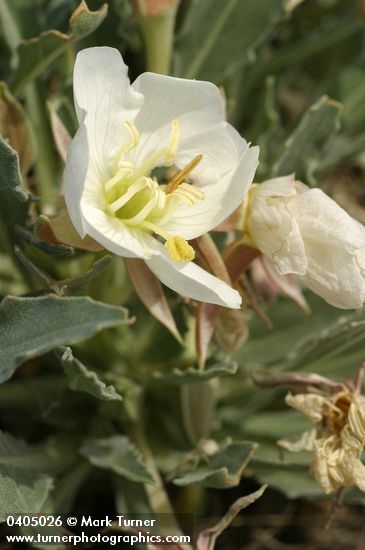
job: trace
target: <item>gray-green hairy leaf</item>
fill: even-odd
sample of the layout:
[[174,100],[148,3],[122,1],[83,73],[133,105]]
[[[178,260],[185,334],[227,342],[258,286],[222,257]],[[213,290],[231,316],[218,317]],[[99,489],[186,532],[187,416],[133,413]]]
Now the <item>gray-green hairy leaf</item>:
[[319,167],[324,146],[335,131],[339,130],[339,118],[341,111],[341,104],[324,96],[309,108],[302,118],[298,125],[286,141],[283,153],[273,167],[273,176],[286,175],[294,172],[297,178],[313,185],[316,183],[315,176],[315,171]]
[[39,75],[69,47],[75,41],[85,37],[93,32],[102,22],[107,14],[108,8],[105,3],[99,10],[94,12],[90,11],[83,0],[70,18],[70,33],[66,34],[57,30],[50,30],[42,33],[37,37],[22,41],[17,48],[17,56],[18,62],[12,77],[12,88],[15,95],[19,95],[27,84]]
[[37,467],[38,462],[33,460],[33,457],[39,456],[37,450],[22,440],[18,440],[7,434],[0,432],[0,484],[1,488],[0,511],[0,521],[5,521],[8,514],[34,514],[41,511],[44,503],[53,486],[52,478],[47,475],[40,472]]
[[174,484],[181,486],[193,484],[198,484],[205,487],[218,488],[227,488],[239,485],[242,474],[257,447],[255,443],[248,441],[236,441],[232,442],[228,441],[223,444],[219,450],[211,459],[202,461],[197,467],[187,471],[173,480]]
[[80,451],[92,464],[103,469],[109,470],[134,482],[154,484],[155,480],[142,461],[141,455],[137,449],[131,442],[127,436],[115,435],[107,438],[86,440]]
[[74,357],[70,348],[59,348],[56,352],[57,357],[63,367],[67,377],[70,389],[82,392],[87,393],[99,399],[106,401],[119,401],[123,399],[117,392],[114,386],[110,385],[108,386],[101,380],[95,372],[88,369],[77,359]]
[[72,344],[84,340],[102,329],[128,322],[126,310],[94,301],[87,297],[62,298],[52,295],[35,298],[28,298],[6,297],[0,305],[0,379],[1,383],[10,378],[16,368],[26,360],[38,356],[51,350],[60,345]]
[[25,223],[30,200],[30,195],[22,186],[22,179],[20,173],[18,155],[0,136],[0,194],[1,198],[0,205],[0,222],[6,226],[8,230],[13,231],[14,226],[17,224],[21,225]]

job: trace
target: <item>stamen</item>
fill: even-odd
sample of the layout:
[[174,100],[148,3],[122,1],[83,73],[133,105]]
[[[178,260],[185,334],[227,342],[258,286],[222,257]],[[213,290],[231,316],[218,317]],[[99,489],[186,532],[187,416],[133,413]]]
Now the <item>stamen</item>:
[[188,242],[181,237],[177,236],[172,237],[166,241],[165,246],[172,260],[178,262],[182,262],[189,261],[193,260],[195,256],[195,252],[193,248],[188,244]]
[[151,198],[141,210],[136,215],[131,218],[123,219],[124,222],[129,225],[133,225],[135,226],[140,225],[143,221],[153,209],[156,205],[156,195],[154,194]]
[[133,123],[127,120],[124,123],[128,130],[131,136],[131,140],[122,146],[118,151],[114,159],[113,165],[113,169],[114,173],[117,170],[121,156],[135,148],[138,145],[140,138],[139,132]]
[[173,192],[173,196],[181,200],[184,205],[186,206],[190,206],[194,205],[196,201],[190,197],[186,194],[181,192],[180,194],[179,190],[177,190]]
[[164,150],[159,150],[154,153],[151,154],[140,166],[134,173],[133,178],[133,180],[137,180],[142,177],[148,176],[155,165],[156,166],[157,161],[163,156],[164,152]]
[[176,154],[179,142],[180,134],[180,127],[179,120],[175,118],[172,122],[172,127],[171,134],[170,143],[166,150],[165,155],[165,161],[170,164],[173,160]]
[[204,200],[205,196],[204,192],[192,185],[185,182],[184,182],[179,185],[178,190],[182,190],[187,193],[195,197],[200,200]]
[[137,146],[140,140],[140,136],[138,131],[134,124],[127,120],[124,123],[131,135],[131,141],[126,147],[125,152],[127,152],[131,150]]
[[158,218],[158,222],[160,226],[162,226],[170,220],[178,203],[179,198],[172,196],[174,195],[165,195],[166,200],[166,204],[162,216]]
[[140,227],[145,229],[150,230],[164,238],[166,241],[164,245],[173,261],[180,262],[190,261],[194,259],[195,255],[195,251],[188,243],[188,242],[181,237],[177,236],[172,236],[163,230],[158,226],[148,221],[143,221],[140,225]]
[[156,195],[157,203],[156,205],[158,209],[162,209],[165,207],[166,203],[166,196],[165,192],[161,189],[157,189],[156,191]]
[[179,185],[181,184],[197,165],[201,162],[203,158],[202,154],[198,155],[183,169],[170,181],[165,190],[166,194],[171,193],[176,190]]
[[[151,177],[151,170],[162,161],[164,165],[171,165],[178,149],[180,137],[180,126],[178,118],[171,121],[171,130],[170,141],[167,147],[155,150],[137,167],[127,160],[123,160],[123,155],[136,147],[140,140],[138,130],[132,122],[126,120],[124,123],[130,135],[130,140],[118,150],[113,162],[113,175],[104,185],[107,214],[116,216],[126,224],[154,234],[165,240],[165,247],[173,261],[181,262],[191,261],[195,256],[195,251],[183,237],[173,236],[163,229],[164,224],[169,220],[180,203],[186,206],[194,205],[197,201],[205,199],[204,192],[185,181],[189,175],[203,159],[203,155],[197,155],[187,166],[177,173],[167,185],[160,185],[156,179]],[[112,200],[119,195],[118,199]]]
[[119,171],[127,173],[133,173],[134,171],[134,166],[131,162],[125,161],[120,161],[118,165],[118,167]]
[[153,232],[158,235],[165,239],[166,241],[170,239],[171,235],[163,230],[162,228],[155,224],[149,221],[145,220],[140,225],[141,229],[146,229]]
[[104,187],[105,193],[109,192],[112,188],[124,178],[133,174],[134,170],[133,164],[125,161],[126,162],[120,162],[119,165],[117,173],[105,183]]
[[148,183],[147,178],[142,178],[129,187],[127,191],[118,199],[110,204],[108,208],[112,213],[116,212],[130,200],[134,195],[147,187]]

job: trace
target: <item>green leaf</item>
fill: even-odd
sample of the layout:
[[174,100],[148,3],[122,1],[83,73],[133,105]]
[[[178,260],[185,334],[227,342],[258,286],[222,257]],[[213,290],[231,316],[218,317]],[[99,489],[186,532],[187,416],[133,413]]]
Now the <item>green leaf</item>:
[[255,443],[248,441],[236,441],[232,442],[228,440],[222,446],[219,450],[211,459],[202,461],[197,468],[186,471],[181,475],[173,480],[174,484],[181,486],[196,484],[206,487],[221,489],[236,486],[240,483],[241,476],[257,447]]
[[325,145],[334,132],[339,129],[339,118],[341,110],[341,104],[328,98],[324,96],[309,108],[303,116],[301,120],[286,142],[282,154],[275,164],[273,168],[272,176],[283,176],[294,172],[297,178],[312,185],[316,185],[315,172],[321,162],[321,158],[323,151]]
[[131,481],[142,483],[154,484],[155,480],[142,461],[141,455],[137,449],[131,442],[127,436],[115,435],[107,438],[99,439],[90,439],[85,442],[80,451],[92,464],[103,469],[107,469],[124,477]]
[[8,514],[34,514],[41,511],[44,503],[53,486],[52,478],[38,471],[37,465],[38,461],[33,459],[39,455],[37,448],[30,446],[23,441],[15,439],[10,435],[0,432],[0,482],[2,498],[0,500],[0,521],[5,521]]
[[363,101],[365,90],[365,70],[361,67],[352,66],[342,72],[339,78],[339,92],[340,100],[343,104],[343,124],[345,128],[355,129],[361,131],[365,122],[365,114],[363,106]]
[[364,343],[365,311],[360,310],[352,314],[343,315],[313,336],[309,336],[297,344],[289,355],[277,363],[284,370],[313,372],[340,380],[343,378],[354,377],[363,360],[365,349]]
[[326,498],[321,489],[310,475],[307,467],[295,468],[285,464],[280,467],[276,465],[275,467],[264,466],[254,467],[255,474],[261,483],[265,483],[283,493],[289,498],[292,499],[303,497],[312,498]]
[[193,0],[178,40],[176,47],[175,74],[188,78],[196,78],[221,82],[227,74],[231,73],[248,61],[250,55],[268,36],[270,32],[279,20],[285,16],[281,0],[268,0],[264,1],[250,0],[228,0],[224,2],[220,0]]
[[265,311],[272,321],[273,330],[267,330],[263,329],[261,320],[254,316],[249,324],[250,338],[244,347],[233,354],[233,359],[243,366],[251,366],[259,364],[271,364],[281,360],[301,341],[305,338],[315,337],[320,330],[328,326],[338,316],[339,312],[313,293],[307,292],[305,296],[310,308],[315,314],[306,314],[286,298],[280,297],[268,307]]
[[156,372],[152,373],[152,379],[158,381],[159,383],[178,384],[187,384],[195,382],[200,382],[214,378],[218,378],[233,375],[237,372],[237,367],[236,363],[231,362],[229,363],[221,363],[208,366],[203,370],[192,367],[185,369],[181,369],[175,368],[166,373]]
[[27,292],[27,288],[24,282],[19,273],[16,269],[11,257],[9,255],[0,253],[0,263],[1,267],[0,274],[0,296],[4,296],[8,294],[17,294],[15,295],[23,294]]
[[274,440],[297,435],[308,429],[310,427],[310,423],[304,415],[296,411],[288,410],[279,411],[261,412],[256,415],[253,415],[244,419],[242,425],[244,432],[250,437],[267,437]]
[[61,298],[53,295],[34,298],[27,298],[5,297],[0,306],[0,381],[2,382],[10,378],[17,367],[26,360],[38,356],[51,350],[60,345],[72,344],[84,340],[104,328],[114,326],[128,322],[126,309],[103,304],[86,297]]
[[71,32],[67,34],[61,32],[57,30],[50,30],[42,33],[37,37],[22,41],[17,48],[18,63],[12,76],[12,90],[15,95],[19,95],[27,84],[38,76],[69,47],[75,41],[85,37],[93,32],[100,25],[107,15],[108,9],[106,3],[98,10],[93,12],[89,10],[85,2],[83,0],[70,18],[70,26]]
[[93,33],[100,25],[105,18],[108,12],[108,6],[105,2],[97,11],[91,11],[84,0],[82,0],[79,6],[73,13],[70,19],[70,28],[74,37],[77,39],[83,38]]
[[103,382],[99,378],[95,372],[88,369],[77,359],[74,357],[70,348],[59,348],[56,352],[57,357],[63,367],[69,382],[69,388],[76,391],[87,393],[99,399],[106,401],[119,401],[123,399],[117,392],[114,386],[110,385],[108,386]]
[[56,60],[58,56],[64,52],[71,42],[70,36],[56,30],[51,30],[43,33],[38,37],[22,41],[17,48],[17,52],[19,61],[12,75],[11,88],[15,96],[19,96],[22,92],[27,84],[33,80],[43,72],[49,64]]
[[30,195],[22,186],[22,180],[19,169],[19,162],[17,153],[0,137],[0,194],[1,198],[0,205],[0,222],[6,226],[8,230],[12,233],[15,225],[22,225],[25,223],[30,201]]

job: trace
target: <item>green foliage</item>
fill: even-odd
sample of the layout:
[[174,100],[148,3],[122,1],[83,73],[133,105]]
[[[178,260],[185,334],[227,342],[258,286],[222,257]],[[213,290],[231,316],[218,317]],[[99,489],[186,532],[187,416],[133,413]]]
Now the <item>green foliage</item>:
[[22,185],[22,180],[19,169],[18,155],[4,140],[0,135],[0,191],[1,195],[0,208],[0,221],[5,231],[13,233],[16,225],[24,225],[29,207],[30,195]]
[[127,315],[124,309],[103,304],[94,301],[86,297],[63,299],[53,295],[36,298],[25,298],[7,297],[0,304],[0,349],[1,369],[0,378],[2,382],[11,377],[15,369],[26,360],[40,355],[52,350],[57,346],[79,342],[91,336],[104,328],[118,325],[127,322]]
[[254,51],[267,37],[275,26],[285,16],[281,0],[273,0],[269,2],[253,0],[247,0],[243,3],[239,0],[228,0],[224,3],[219,0],[194,0],[178,37],[176,52],[175,73],[186,78],[196,78],[221,82],[227,76],[249,61],[249,56],[254,56]]
[[8,514],[34,514],[41,511],[46,500],[53,486],[53,482],[51,477],[43,472],[44,464],[44,460],[40,464],[39,459],[40,454],[37,448],[27,445],[24,441],[14,438],[8,434],[0,432],[0,484],[2,493],[2,497],[0,503],[0,521],[5,521]]
[[131,481],[141,483],[154,484],[155,480],[144,464],[139,452],[131,442],[127,436],[116,435],[105,438],[87,440],[81,448],[81,452],[94,466],[111,471]]
[[210,460],[207,456],[198,466],[194,466],[190,469],[185,470],[183,474],[176,477],[173,481],[175,484],[181,486],[193,484],[197,484],[206,487],[224,489],[238,485],[244,470],[256,449],[256,444],[246,441],[226,441]]
[[104,401],[119,401],[123,399],[117,392],[114,386],[111,385],[107,386],[98,376],[95,372],[87,369],[79,360],[74,357],[70,348],[59,348],[56,352],[58,358],[63,367],[68,379],[69,388],[75,391],[84,392]]
[[82,39],[95,31],[105,18],[107,14],[107,5],[105,4],[97,12],[91,12],[84,1],[80,5],[75,11],[70,18],[70,34],[65,34],[55,30],[46,31],[39,36],[20,43],[17,49],[17,56],[18,62],[12,78],[12,88],[15,95],[21,94],[27,84],[39,75],[64,52],[69,48],[74,41]]
[[[0,521],[9,513],[55,513],[88,511],[96,517],[109,510],[124,514],[158,512],[173,519],[172,510],[206,516],[211,512],[224,518],[198,538],[197,550],[213,550],[215,540],[239,509],[254,501],[263,490],[233,502],[249,484],[268,483],[259,517],[285,499],[306,499],[309,510],[311,500],[326,498],[310,474],[311,452],[290,453],[277,446],[277,440],[303,433],[310,425],[303,415],[285,406],[284,399],[292,374],[300,372],[304,382],[311,373],[340,382],[354,378],[365,358],[365,312],[338,311],[310,292],[304,293],[311,313],[304,312],[260,278],[252,269],[236,282],[244,286],[244,308],[239,317],[240,335],[249,337],[236,351],[228,352],[221,342],[235,343],[236,326],[221,315],[219,329],[226,338],[212,338],[206,366],[197,360],[196,306],[165,289],[142,260],[113,258],[89,241],[81,240],[71,223],[62,243],[55,228],[64,209],[62,175],[70,142],[78,128],[72,98],[72,70],[77,51],[88,46],[117,46],[128,61],[131,80],[149,68],[150,55],[145,51],[147,23],[134,15],[131,0],[89,1],[90,7],[75,0],[59,1],[0,0],[0,298],[0,429]],[[254,182],[291,173],[308,185],[322,187],[364,224],[365,75],[363,22],[355,3],[330,0],[293,2],[274,0],[181,0],[177,14],[171,57],[174,76],[212,81],[220,86],[227,117],[247,140],[260,146],[260,163]],[[222,549],[242,546],[242,530],[237,527],[223,539]],[[344,498],[348,504],[364,504],[364,497],[352,488]],[[220,250],[224,246],[226,236],[215,239]],[[160,39],[156,50],[170,41]],[[284,514],[282,532],[287,533]],[[295,537],[297,526],[288,534]]]
[[272,175],[274,176],[290,174],[295,172],[297,178],[313,185],[316,183],[315,176],[315,171],[320,165],[323,147],[329,140],[334,132],[338,130],[339,126],[339,117],[341,105],[325,96],[308,109],[298,125],[287,140],[283,152],[273,167]]

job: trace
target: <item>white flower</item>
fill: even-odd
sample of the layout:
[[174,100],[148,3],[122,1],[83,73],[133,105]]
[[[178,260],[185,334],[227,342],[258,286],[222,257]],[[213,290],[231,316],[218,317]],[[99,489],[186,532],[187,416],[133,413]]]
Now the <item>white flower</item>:
[[333,306],[346,309],[362,307],[365,300],[365,228],[350,216],[320,189],[310,189],[302,183],[295,180],[293,175],[270,180],[252,187],[248,201],[245,231],[251,243],[273,262],[280,274],[297,274],[307,286]]
[[[126,66],[117,50],[107,47],[84,49],[77,56],[74,72],[74,93],[76,110],[80,127],[73,141],[67,158],[65,174],[65,199],[71,220],[81,237],[90,236],[107,249],[123,257],[144,259],[151,271],[167,286],[187,297],[237,309],[241,302],[239,293],[192,262],[194,251],[187,241],[208,232],[234,211],[243,200],[257,167],[258,147],[250,148],[246,142],[224,119],[219,90],[212,83],[180,79],[149,73],[142,74],[130,85]],[[165,181],[153,171],[162,167],[170,167],[174,175]]]

